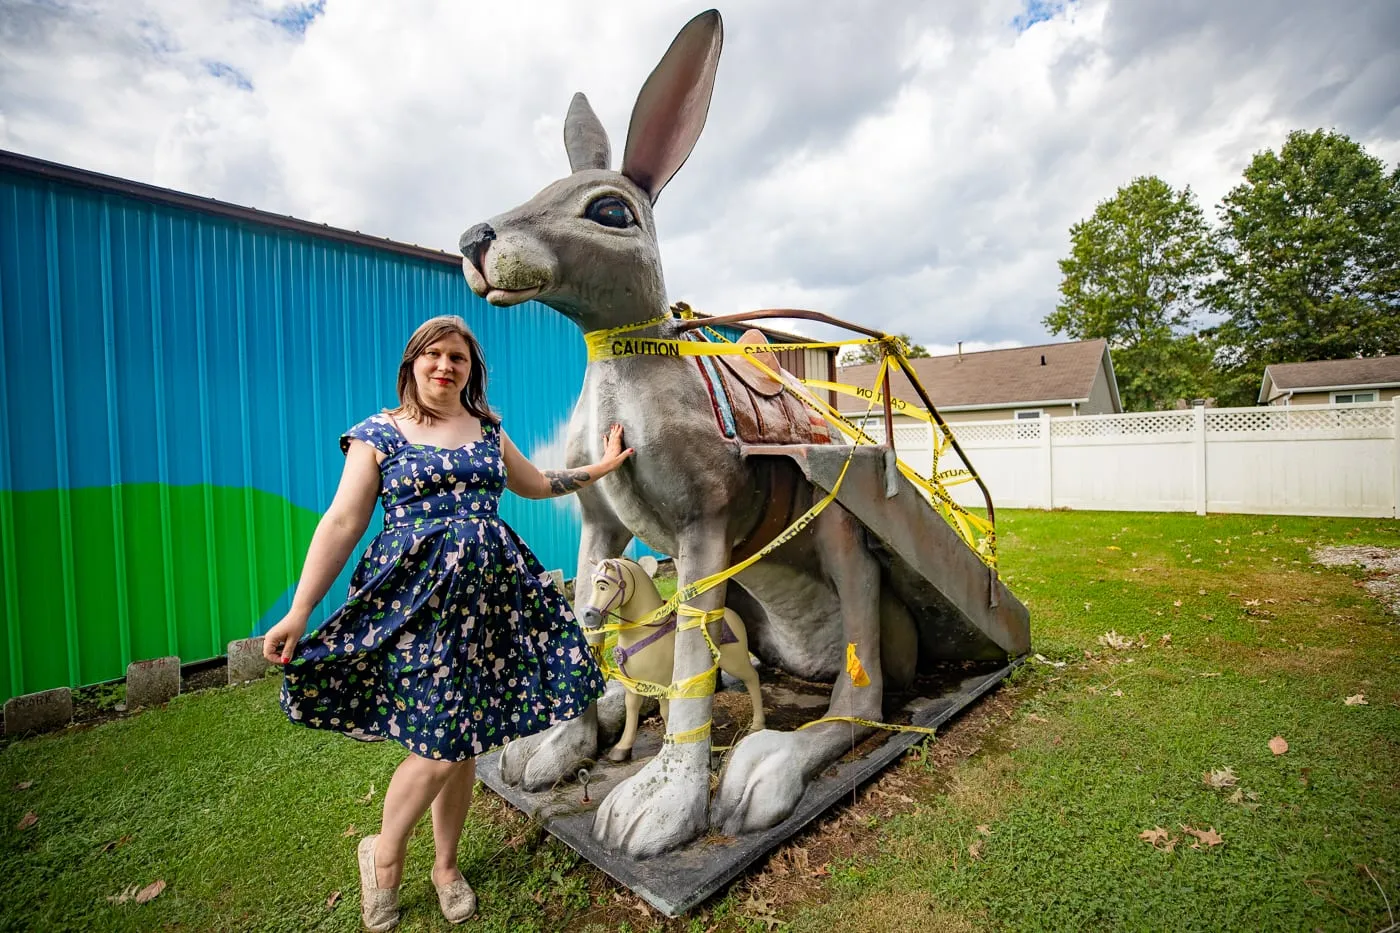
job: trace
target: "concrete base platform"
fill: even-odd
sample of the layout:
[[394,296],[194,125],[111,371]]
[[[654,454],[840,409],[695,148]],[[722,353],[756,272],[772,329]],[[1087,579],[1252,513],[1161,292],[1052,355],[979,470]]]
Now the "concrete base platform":
[[[575,782],[533,794],[504,784],[499,774],[499,751],[478,759],[477,774],[486,786],[524,813],[540,821],[545,829],[668,917],[677,917],[704,901],[758,860],[870,779],[924,737],[920,733],[878,731],[811,783],[794,814],[782,823],[766,831],[737,838],[711,834],[677,851],[639,861],[604,849],[591,835],[596,806],[620,781],[635,772],[661,747],[661,721],[656,717],[641,728],[631,762],[616,766],[603,759],[593,768],[585,803],[583,786]],[[912,692],[886,697],[886,722],[937,727],[1003,680],[1020,662],[951,662],[917,681]],[[807,683],[772,671],[763,671],[764,708],[768,727],[785,731],[822,716],[826,709],[831,685]],[[714,742],[727,745],[743,730],[751,714],[748,696],[741,690],[716,693],[714,713]],[[723,764],[723,752],[712,757],[716,770]]]

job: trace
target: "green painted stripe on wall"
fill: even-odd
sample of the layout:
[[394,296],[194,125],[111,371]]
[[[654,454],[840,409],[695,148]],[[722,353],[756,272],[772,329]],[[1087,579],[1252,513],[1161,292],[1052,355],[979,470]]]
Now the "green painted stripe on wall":
[[[177,654],[185,663],[222,656],[229,640],[251,636],[257,623],[293,585],[320,515],[259,490],[211,486],[173,486],[150,483],[66,490],[0,491],[0,508],[15,546],[6,548],[3,561],[5,629],[3,698],[59,686],[78,686],[122,677],[129,661]],[[71,568],[72,586],[64,586],[64,567]]]

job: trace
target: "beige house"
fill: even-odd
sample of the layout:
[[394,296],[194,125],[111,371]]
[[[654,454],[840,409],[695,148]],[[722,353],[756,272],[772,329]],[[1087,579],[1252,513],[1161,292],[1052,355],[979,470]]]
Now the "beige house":
[[1259,403],[1274,406],[1321,404],[1341,404],[1390,401],[1400,394],[1400,355],[1370,358],[1325,360],[1308,362],[1277,364],[1266,367],[1258,399]]
[[[1107,341],[1100,339],[965,353],[911,360],[918,378],[941,415],[949,422],[981,421],[1119,413],[1122,408]],[[861,388],[870,388],[878,370],[878,364],[839,367],[836,381]],[[902,372],[890,375],[893,397],[920,405],[918,395]],[[838,407],[843,413],[861,414],[867,403],[843,394]],[[914,420],[906,417],[895,419],[900,423]]]

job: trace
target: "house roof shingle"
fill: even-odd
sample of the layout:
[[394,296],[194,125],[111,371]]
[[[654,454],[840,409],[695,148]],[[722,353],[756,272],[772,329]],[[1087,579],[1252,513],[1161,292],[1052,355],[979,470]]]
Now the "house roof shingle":
[[[964,353],[910,360],[932,403],[939,408],[1005,407],[1057,401],[1087,401],[1108,345],[1101,339],[1015,348]],[[863,388],[870,387],[878,370],[878,363],[838,368],[838,381]],[[891,390],[894,396],[918,404],[918,395],[902,371],[891,372]]]
[[1326,389],[1338,387],[1352,387],[1400,385],[1400,355],[1355,359],[1342,359],[1276,364],[1266,367],[1264,381],[1266,385],[1270,380],[1277,390]]

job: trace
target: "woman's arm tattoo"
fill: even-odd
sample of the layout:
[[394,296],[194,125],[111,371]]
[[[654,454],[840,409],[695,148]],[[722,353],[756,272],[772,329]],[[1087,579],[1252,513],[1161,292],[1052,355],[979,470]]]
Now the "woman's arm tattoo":
[[575,492],[591,479],[589,472],[582,470],[565,470],[561,471],[547,470],[542,472],[549,482],[551,492],[557,496]]

